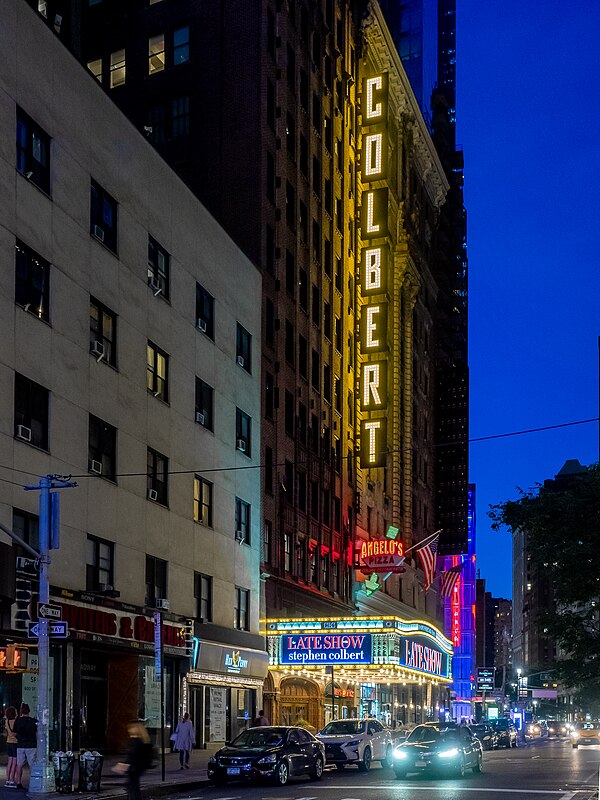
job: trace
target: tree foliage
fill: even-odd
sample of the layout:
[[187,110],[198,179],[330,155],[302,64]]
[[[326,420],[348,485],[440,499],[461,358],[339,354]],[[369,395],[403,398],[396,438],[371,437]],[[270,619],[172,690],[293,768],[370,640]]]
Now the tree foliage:
[[593,684],[600,681],[600,465],[594,465],[582,474],[562,477],[521,493],[517,500],[510,500],[492,507],[489,513],[495,530],[506,527],[513,531],[521,530],[527,534],[527,542],[532,561],[544,572],[552,587],[554,609],[543,618],[542,624],[560,647],[562,654],[558,666],[560,679],[568,686],[578,689],[583,693],[599,695]]

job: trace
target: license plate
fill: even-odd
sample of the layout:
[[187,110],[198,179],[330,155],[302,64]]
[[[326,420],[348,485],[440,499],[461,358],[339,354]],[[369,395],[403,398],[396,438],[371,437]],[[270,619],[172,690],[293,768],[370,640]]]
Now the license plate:
[[425,767],[427,766],[427,762],[423,760],[419,760],[415,762],[415,766],[418,767]]
[[238,775],[241,773],[241,769],[238,767],[231,767],[227,768],[227,774],[230,775]]

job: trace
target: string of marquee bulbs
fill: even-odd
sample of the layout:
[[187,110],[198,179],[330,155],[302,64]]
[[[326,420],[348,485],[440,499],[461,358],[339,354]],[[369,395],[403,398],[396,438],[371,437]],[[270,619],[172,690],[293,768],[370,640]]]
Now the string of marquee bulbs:
[[[430,450],[501,439],[592,423],[600,421],[600,416],[587,419],[495,434],[465,439],[459,439],[449,442],[435,444],[434,443],[415,448],[408,448],[386,451],[386,454],[400,453],[408,449],[415,450]],[[267,469],[267,464],[255,464],[227,467],[200,468],[181,470],[169,470],[165,473],[170,476],[195,474],[200,475],[258,469]],[[5,465],[0,465],[0,469],[33,477],[41,477],[36,473]],[[68,479],[102,479],[102,476],[87,472],[85,473],[68,475]],[[114,478],[147,477],[148,472],[139,472],[117,473]],[[9,484],[23,488],[24,485],[9,479],[0,477],[0,481]],[[272,469],[285,467],[286,462],[269,464],[268,468]],[[353,455],[340,456],[339,461],[343,461],[355,457]],[[286,461],[295,467],[295,462]]]

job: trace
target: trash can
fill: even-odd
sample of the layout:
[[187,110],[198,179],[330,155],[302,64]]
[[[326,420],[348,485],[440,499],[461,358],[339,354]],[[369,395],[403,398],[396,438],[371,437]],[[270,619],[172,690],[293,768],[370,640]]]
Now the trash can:
[[100,789],[103,761],[103,756],[96,751],[93,752],[87,751],[79,755],[79,779],[78,790],[81,792],[97,791]]
[[73,775],[74,771],[75,757],[72,752],[58,752],[53,755],[52,760],[54,770],[56,791],[60,793],[71,793],[73,790]]

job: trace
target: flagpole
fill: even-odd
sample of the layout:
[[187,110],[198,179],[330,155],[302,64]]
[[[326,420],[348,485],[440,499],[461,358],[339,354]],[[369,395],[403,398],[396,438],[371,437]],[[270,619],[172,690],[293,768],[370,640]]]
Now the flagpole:
[[403,552],[407,553],[415,549],[419,549],[426,546],[429,542],[439,535],[444,529],[440,529],[427,537],[423,540],[412,546]]

